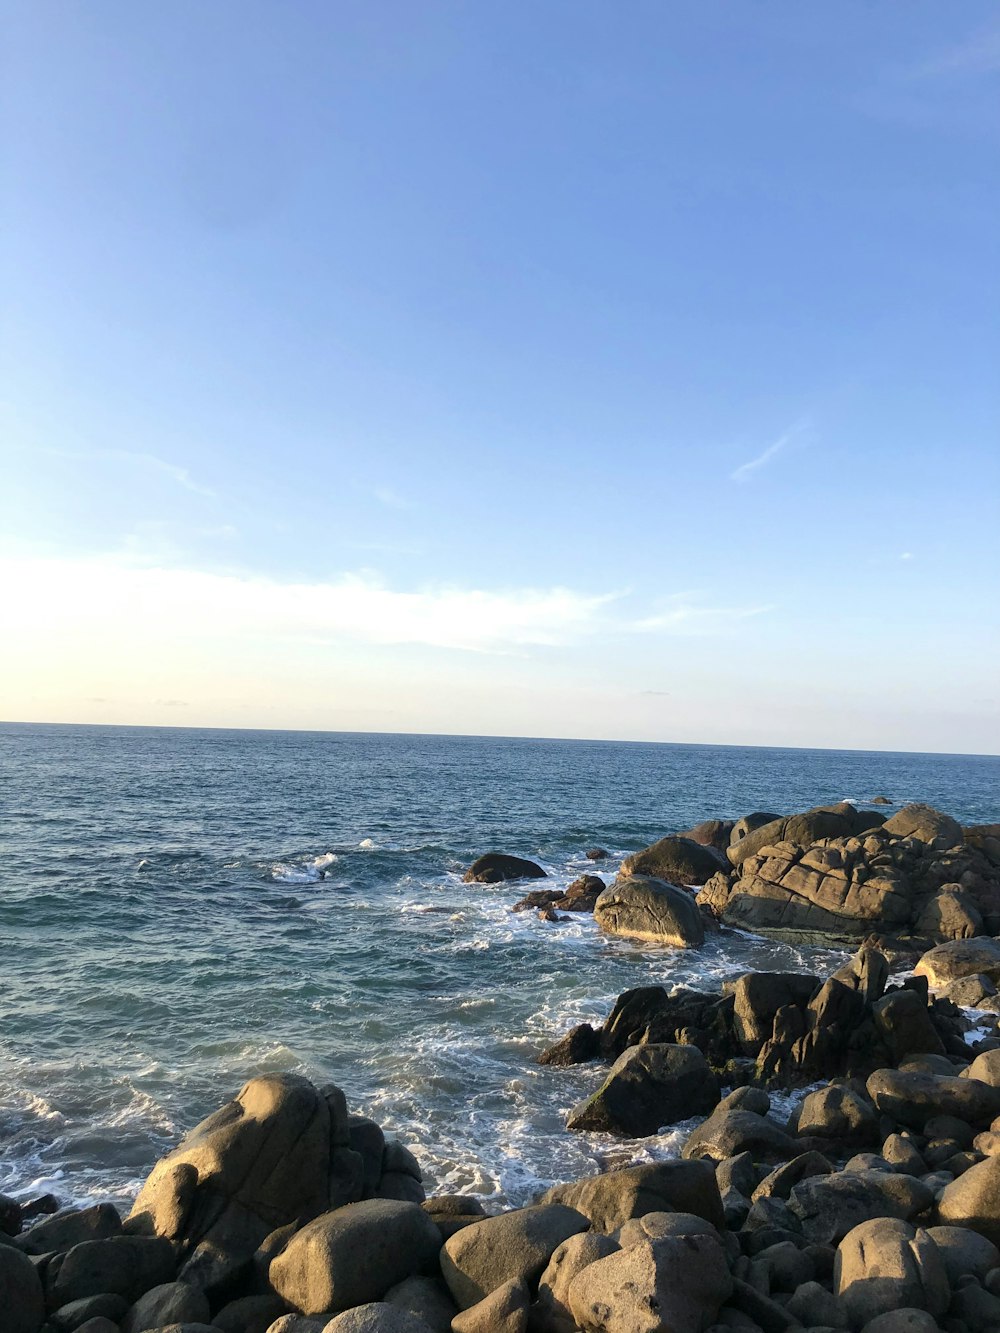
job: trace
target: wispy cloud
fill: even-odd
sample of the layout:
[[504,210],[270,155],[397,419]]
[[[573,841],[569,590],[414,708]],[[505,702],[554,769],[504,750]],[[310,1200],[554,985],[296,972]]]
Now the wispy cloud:
[[662,632],[672,632],[680,634],[716,633],[734,620],[743,620],[766,614],[774,610],[773,604],[753,604],[745,606],[712,606],[700,605],[686,596],[667,599],[666,604],[658,612],[631,622],[630,628],[639,633]]
[[390,488],[386,487],[377,487],[372,490],[373,497],[386,507],[401,510],[408,510],[414,507],[413,502]]
[[146,453],[115,449],[103,449],[76,451],[48,447],[32,450],[46,456],[87,463],[118,462],[158,472],[167,477],[183,488],[200,495],[211,497],[215,495],[214,491],[196,481],[187,468]]
[[809,421],[802,419],[791,426],[758,455],[735,469],[730,475],[730,479],[737,482],[743,482],[755,472],[769,464],[775,458],[794,440],[805,432],[809,426]]
[[903,551],[899,557],[901,561],[909,561],[914,559],[914,553],[909,551]]

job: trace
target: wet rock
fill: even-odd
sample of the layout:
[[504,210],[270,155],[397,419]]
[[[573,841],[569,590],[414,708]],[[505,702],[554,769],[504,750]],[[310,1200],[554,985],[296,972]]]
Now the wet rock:
[[554,908],[562,911],[593,912],[598,898],[608,885],[600,876],[586,874],[579,877],[570,884],[563,895],[557,896],[553,903]]
[[692,1046],[658,1044],[629,1047],[615,1062],[601,1087],[588,1098],[573,1108],[567,1120],[567,1127],[572,1130],[599,1131],[634,1137],[644,1137],[654,1133],[662,1126],[711,1109],[719,1100],[718,1080],[699,1050]]
[[683,836],[672,835],[661,839],[644,849],[628,856],[622,863],[620,878],[641,877],[652,878],[680,885],[702,885],[714,874],[728,865],[724,855],[711,847]]
[[673,884],[653,878],[634,876],[619,879],[601,894],[594,909],[595,919],[600,929],[608,933],[679,947],[700,946],[704,941],[704,925],[695,900],[689,893]]
[[641,1243],[601,1259],[581,1270],[569,1287],[569,1303],[577,1327],[587,1333],[662,1333],[666,1328],[676,1333],[694,1333],[710,1324],[733,1288],[723,1248],[717,1238],[703,1235],[688,1235]]
[[620,994],[599,1034],[601,1053],[613,1061],[629,1046],[645,1043],[677,1043],[679,1033],[686,1029],[699,1029],[710,1021],[720,1002],[718,995],[694,991],[681,987],[669,995],[661,985],[631,989]]
[[542,867],[530,860],[498,852],[491,852],[479,857],[465,874],[463,881],[493,884],[512,880],[546,878],[546,873]]
[[39,1333],[45,1314],[45,1303],[42,1285],[33,1265],[28,1257],[12,1246],[0,1245],[0,1305],[5,1323],[5,1333]]
[[174,1323],[209,1323],[210,1309],[208,1299],[203,1292],[185,1283],[173,1282],[154,1287],[139,1297],[129,1310],[121,1325],[122,1333],[138,1333]]
[[810,1241],[827,1244],[837,1244],[855,1227],[879,1217],[889,1217],[908,1221],[927,1210],[933,1202],[933,1193],[922,1181],[896,1173],[868,1170],[808,1178],[792,1189],[789,1206],[800,1221],[803,1233]]
[[477,1304],[498,1287],[513,1279],[521,1279],[531,1287],[537,1282],[557,1247],[570,1236],[587,1230],[588,1219],[573,1208],[559,1203],[549,1203],[507,1212],[484,1220],[460,1231],[446,1242],[440,1256],[442,1273],[453,1298],[461,1310]]
[[441,1234],[430,1215],[415,1203],[373,1199],[353,1204],[323,1214],[295,1233],[270,1265],[269,1278],[274,1291],[298,1312],[314,1315],[380,1301],[389,1289],[419,1272],[434,1259],[441,1246]]
[[607,858],[609,854],[607,850],[597,846],[586,851],[585,855],[588,860],[595,861],[599,861]]
[[550,907],[561,895],[558,890],[536,890],[528,893],[511,907],[511,911],[517,913],[537,909],[543,910]]
[[877,1316],[902,1307],[917,1307],[938,1316],[947,1310],[951,1293],[945,1267],[932,1238],[923,1229],[916,1229],[907,1222],[893,1217],[879,1217],[856,1226],[842,1240],[838,1248],[834,1272],[834,1289],[854,1324],[861,1325]]
[[686,1212],[702,1217],[718,1228],[724,1225],[722,1206],[714,1169],[709,1162],[673,1160],[646,1164],[606,1173],[553,1187],[543,1195],[543,1202],[560,1202],[578,1210],[590,1223],[593,1230],[605,1233],[616,1231],[629,1219],[653,1212]]
[[538,1058],[538,1064],[559,1067],[566,1067],[596,1059],[601,1053],[599,1035],[588,1022],[573,1027],[565,1036],[541,1053]]

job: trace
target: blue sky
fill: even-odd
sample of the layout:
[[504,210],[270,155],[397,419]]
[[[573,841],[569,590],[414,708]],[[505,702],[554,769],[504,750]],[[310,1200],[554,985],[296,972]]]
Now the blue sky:
[[1000,26],[993,3],[566,3],[78,3],[3,4],[6,56],[2,107],[6,221],[0,539],[1,716],[26,719],[456,731],[997,752],[999,748],[997,187]]

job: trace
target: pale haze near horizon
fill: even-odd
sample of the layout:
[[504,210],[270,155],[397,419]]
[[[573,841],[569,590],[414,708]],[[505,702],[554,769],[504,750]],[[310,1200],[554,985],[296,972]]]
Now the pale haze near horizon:
[[7,179],[0,512],[0,713],[3,720],[504,734],[987,753],[1000,751],[997,171],[1000,26],[993,4],[837,5],[508,3],[64,5],[2,4],[6,58],[1,117]]

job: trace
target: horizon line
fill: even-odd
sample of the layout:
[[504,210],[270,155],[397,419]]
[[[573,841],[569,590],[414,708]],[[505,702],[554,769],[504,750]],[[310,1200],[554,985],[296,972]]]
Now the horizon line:
[[512,740],[577,744],[635,745],[713,749],[750,749],[841,754],[872,754],[987,759],[1000,759],[1000,754],[943,750],[866,749],[809,745],[772,745],[744,742],[715,742],[669,741],[645,739],[562,736],[537,736],[528,734],[370,730],[335,728],[261,726],[251,727],[155,723],[77,722],[8,719],[0,719],[0,727],[100,728],[126,730],[197,731],[305,735],[354,736],[379,736],[435,739]]

